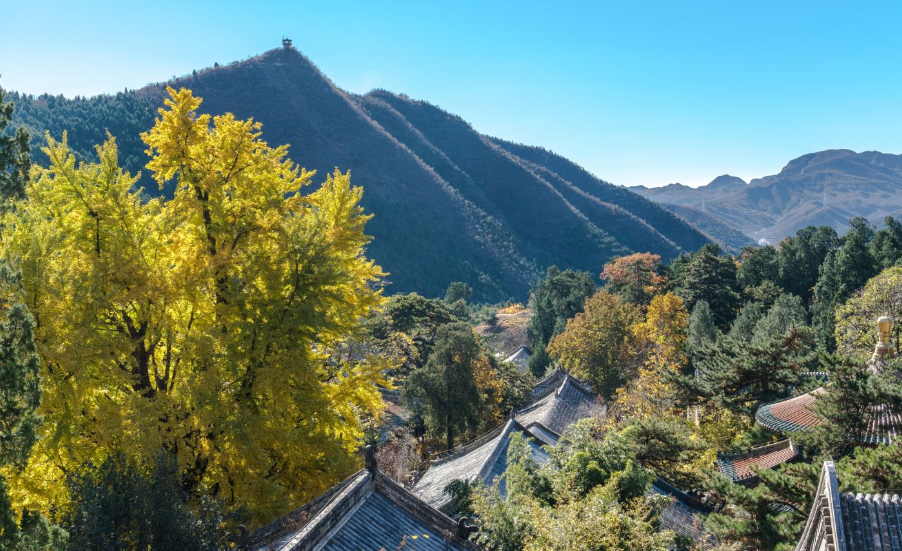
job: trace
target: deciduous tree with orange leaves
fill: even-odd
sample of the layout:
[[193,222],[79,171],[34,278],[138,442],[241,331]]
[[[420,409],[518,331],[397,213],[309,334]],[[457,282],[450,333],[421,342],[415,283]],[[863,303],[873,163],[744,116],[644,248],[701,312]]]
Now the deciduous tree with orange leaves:
[[636,253],[630,255],[617,258],[605,265],[600,277],[607,282],[607,289],[612,293],[616,294],[637,305],[644,307],[648,305],[654,295],[658,293],[666,280],[656,272],[661,262],[660,255],[649,253]]

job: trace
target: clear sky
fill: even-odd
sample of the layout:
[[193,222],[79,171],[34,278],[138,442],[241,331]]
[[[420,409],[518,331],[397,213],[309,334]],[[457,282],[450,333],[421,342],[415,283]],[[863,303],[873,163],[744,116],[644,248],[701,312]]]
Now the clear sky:
[[265,2],[234,1],[200,2],[157,0],[153,2],[0,0],[0,86],[29,93],[59,93],[69,96],[108,93],[254,55],[277,46],[284,34],[342,88],[356,93],[379,87],[429,101],[465,118],[480,132],[554,150],[615,184],[656,186],[672,182],[700,185],[725,172],[748,179],[778,172],[792,157],[832,147],[902,153],[902,2],[715,1],[609,2],[382,0],[353,1],[337,0]]

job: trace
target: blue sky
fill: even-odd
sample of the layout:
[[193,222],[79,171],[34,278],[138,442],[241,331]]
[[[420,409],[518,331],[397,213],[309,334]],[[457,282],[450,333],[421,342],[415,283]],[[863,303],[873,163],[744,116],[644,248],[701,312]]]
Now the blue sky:
[[0,86],[25,92],[91,95],[138,87],[199,68],[244,58],[277,46],[284,34],[342,88],[359,93],[378,86],[431,102],[470,121],[479,132],[553,149],[615,184],[653,186],[676,182],[700,186],[724,172],[750,179],[778,172],[791,158],[830,147],[902,153],[902,2],[674,2],[496,2],[382,1],[254,2],[225,0],[217,2],[78,2],[48,1],[0,3],[4,20],[0,37]]

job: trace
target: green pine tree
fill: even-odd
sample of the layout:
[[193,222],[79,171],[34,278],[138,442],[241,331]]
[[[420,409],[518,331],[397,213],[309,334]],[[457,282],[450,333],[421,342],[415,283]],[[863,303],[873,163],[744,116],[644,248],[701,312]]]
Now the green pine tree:
[[467,429],[475,429],[479,422],[479,411],[482,399],[474,377],[474,365],[482,351],[470,326],[461,321],[439,327],[433,351],[425,366],[411,373],[402,392],[402,397],[412,413],[422,415],[433,434],[445,434],[448,450],[454,449],[455,435]]
[[897,264],[902,257],[902,224],[895,218],[889,216],[884,219],[885,226],[876,232],[873,239],[870,244],[870,250],[878,272]]
[[4,202],[9,199],[22,199],[25,194],[25,186],[28,180],[30,167],[29,144],[30,136],[24,128],[17,128],[14,133],[10,134],[7,129],[12,117],[14,106],[12,102],[5,102],[5,90],[0,86],[0,201]]
[[527,329],[527,335],[536,350],[548,344],[553,337],[565,329],[567,321],[578,313],[582,312],[586,299],[594,294],[596,287],[589,273],[569,269],[562,271],[553,266],[547,269],[546,276],[531,293],[533,316]]
[[722,330],[726,330],[735,317],[739,304],[736,264],[732,258],[720,255],[720,248],[715,245],[704,245],[688,264],[681,275],[681,281],[677,284],[676,292],[684,302],[686,308],[692,311],[698,302],[705,301],[709,306],[716,325]]
[[849,232],[844,236],[842,245],[836,256],[836,270],[839,280],[839,290],[840,300],[847,298],[866,283],[868,279],[876,275],[877,271],[874,258],[871,253],[869,246],[874,236],[874,229],[866,219],[859,217],[851,220]]

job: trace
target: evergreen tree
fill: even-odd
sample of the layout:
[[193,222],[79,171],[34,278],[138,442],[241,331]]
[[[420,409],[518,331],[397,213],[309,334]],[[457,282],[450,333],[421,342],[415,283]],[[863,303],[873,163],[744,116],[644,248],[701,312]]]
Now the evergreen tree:
[[562,271],[554,266],[547,269],[546,276],[531,293],[533,316],[527,329],[527,335],[535,349],[548,344],[552,338],[564,330],[568,320],[583,311],[584,303],[595,291],[595,286],[589,273],[569,269]]
[[707,302],[717,327],[723,330],[727,329],[735,316],[735,312],[739,305],[739,296],[737,292],[736,265],[732,258],[720,255],[720,248],[715,245],[704,245],[686,267],[676,289],[676,294],[682,298],[687,309],[692,311],[699,301]]
[[733,323],[729,332],[729,336],[735,340],[748,342],[752,339],[756,327],[764,316],[761,306],[756,302],[748,302],[740,311]]
[[703,350],[709,345],[712,345],[717,342],[721,334],[715,323],[713,315],[707,302],[703,300],[697,302],[690,315],[687,328],[687,341],[686,346],[691,358],[695,358]]
[[902,257],[902,223],[889,215],[884,221],[886,225],[875,233],[870,245],[871,254],[874,259],[877,271],[881,271],[892,266],[897,264]]
[[835,349],[836,343],[834,335],[834,313],[837,306],[841,301],[841,286],[840,277],[837,271],[836,258],[836,251],[831,251],[826,258],[820,269],[820,275],[814,290],[814,297],[811,309],[812,322],[817,340],[828,352]]
[[475,368],[481,354],[481,349],[471,328],[465,323],[457,322],[439,328],[434,349],[425,366],[414,371],[409,377],[402,392],[403,399],[412,413],[422,415],[432,434],[445,434],[448,450],[454,449],[455,434],[468,429],[474,429],[478,426],[482,397],[476,382]]
[[688,395],[702,398],[739,415],[751,418],[761,403],[772,401],[784,395],[791,388],[799,385],[803,373],[809,370],[814,360],[813,344],[809,332],[794,326],[784,335],[775,335],[765,342],[743,342],[727,337],[721,340],[716,347],[706,347],[697,359],[698,378],[691,375],[678,378],[676,382]]
[[766,281],[775,282],[779,280],[779,268],[777,256],[777,250],[772,246],[766,245],[759,247],[744,247],[740,256],[742,261],[738,270],[737,280],[742,289],[758,287]]
[[901,365],[896,361],[875,372],[869,369],[864,358],[838,354],[822,356],[821,362],[830,382],[826,392],[815,402],[814,411],[821,421],[815,429],[803,435],[806,443],[825,453],[838,454],[846,453],[857,445],[869,442],[868,433],[877,406],[882,405],[890,410],[884,415],[899,416],[902,412],[902,383],[896,374]]
[[551,358],[544,345],[537,346],[530,357],[527,364],[528,369],[536,379],[544,377],[552,363]]
[[842,245],[837,253],[835,263],[839,281],[839,300],[843,300],[862,287],[872,277],[876,274],[875,261],[869,248],[870,243],[874,235],[874,230],[866,219],[860,217],[850,220],[850,229],[843,239]]
[[178,468],[169,454],[161,453],[150,465],[134,466],[121,454],[106,458],[97,464],[91,464],[70,475],[67,482],[71,500],[63,515],[70,536],[68,550],[73,551],[137,551],[141,550],[168,551],[219,551],[228,547],[222,504],[208,497],[200,500],[193,510],[189,502],[189,497],[179,485]]
[[815,227],[809,226],[798,231],[796,236],[785,239],[778,250],[777,260],[780,274],[778,283],[785,291],[802,298],[804,304],[808,304],[811,300],[814,288],[819,277],[820,267],[829,252],[837,249],[840,242],[835,230],[828,226]]
[[754,341],[760,343],[766,342],[774,337],[782,336],[793,327],[807,328],[807,313],[800,297],[789,294],[783,294],[775,301],[773,305],[755,327],[753,337]]
[[473,296],[473,290],[471,286],[464,282],[456,281],[449,285],[444,298],[444,301],[449,304],[453,304],[459,301],[467,301]]
[[29,145],[30,136],[24,128],[18,127],[12,135],[6,130],[12,117],[14,106],[12,102],[5,102],[5,90],[0,86],[0,203],[10,199],[22,199],[25,194],[25,186],[28,180],[30,166]]

